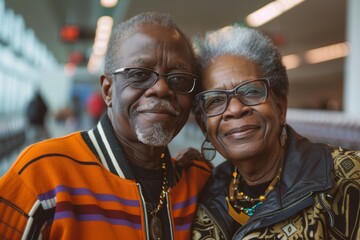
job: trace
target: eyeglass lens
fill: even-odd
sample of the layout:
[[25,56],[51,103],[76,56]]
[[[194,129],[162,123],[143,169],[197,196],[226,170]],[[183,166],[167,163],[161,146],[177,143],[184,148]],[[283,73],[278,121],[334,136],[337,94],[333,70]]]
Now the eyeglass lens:
[[[135,88],[146,89],[152,87],[156,83],[160,76],[161,75],[157,73],[146,69],[133,68],[127,70],[127,79],[130,85]],[[167,83],[170,89],[175,92],[186,93],[190,92],[193,90],[195,82],[195,77],[189,74],[181,73],[172,73],[170,74],[163,74],[166,78]]]
[[267,86],[264,80],[256,80],[241,84],[232,90],[227,91],[225,90],[212,90],[199,94],[198,101],[205,115],[209,116],[213,116],[221,114],[225,111],[232,96],[235,95],[239,101],[246,105],[251,106],[256,105],[261,103],[266,100],[267,94]]

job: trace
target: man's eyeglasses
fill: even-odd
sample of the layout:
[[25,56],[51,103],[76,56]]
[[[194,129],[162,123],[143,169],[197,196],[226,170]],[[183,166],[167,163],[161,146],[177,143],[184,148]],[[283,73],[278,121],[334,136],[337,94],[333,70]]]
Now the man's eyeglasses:
[[177,93],[188,93],[192,92],[195,86],[195,81],[199,78],[196,75],[188,73],[176,73],[160,74],[150,69],[144,68],[131,68],[125,67],[127,68],[121,68],[114,71],[112,74],[125,73],[125,78],[129,85],[134,88],[141,89],[147,89],[153,87],[158,80],[161,76],[165,77],[167,83],[170,90]]
[[201,110],[205,116],[210,117],[219,115],[225,112],[231,99],[234,95],[243,104],[248,106],[252,106],[257,105],[263,103],[267,99],[269,86],[269,80],[264,78],[265,79],[257,79],[244,82],[239,85],[231,90],[211,90],[205,91],[200,93],[195,96],[195,103]]

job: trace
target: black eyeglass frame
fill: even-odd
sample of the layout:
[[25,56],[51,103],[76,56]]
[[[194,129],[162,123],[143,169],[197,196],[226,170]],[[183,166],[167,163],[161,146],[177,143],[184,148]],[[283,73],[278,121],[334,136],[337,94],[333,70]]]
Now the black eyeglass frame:
[[[127,84],[133,87],[133,88],[140,89],[148,89],[154,86],[161,76],[164,77],[171,91],[175,92],[176,93],[190,93],[194,90],[196,82],[199,78],[199,76],[190,73],[180,72],[173,73],[161,74],[153,70],[148,68],[136,67],[124,67],[122,68],[117,69],[111,74],[115,75],[121,73],[127,72],[130,70],[136,69],[141,70],[145,70],[150,72],[156,75],[156,79],[154,79],[152,83],[148,86],[143,88],[141,87],[136,86],[132,86],[132,82],[130,82]],[[172,76],[176,76],[177,75],[182,75],[189,76],[193,77],[193,81],[192,88],[188,91],[179,91],[175,89],[172,89],[170,84],[168,78]]]
[[[202,113],[207,117],[211,117],[220,115],[224,113],[228,107],[231,98],[235,96],[241,103],[247,106],[255,106],[261,104],[266,101],[268,97],[270,88],[270,83],[268,78],[260,78],[256,79],[250,80],[243,82],[234,88],[230,90],[209,90],[198,93],[195,97],[195,105],[199,108],[200,108]],[[250,83],[254,82],[256,81],[260,81],[264,83],[265,87],[265,94],[264,98],[260,101],[253,104],[244,103],[238,96],[236,93],[237,89],[241,88],[241,87]],[[218,92],[225,93],[227,98],[226,101],[227,99],[224,109],[218,113],[212,114],[207,114],[203,108],[200,98],[205,94],[207,93],[211,93],[212,92]]]

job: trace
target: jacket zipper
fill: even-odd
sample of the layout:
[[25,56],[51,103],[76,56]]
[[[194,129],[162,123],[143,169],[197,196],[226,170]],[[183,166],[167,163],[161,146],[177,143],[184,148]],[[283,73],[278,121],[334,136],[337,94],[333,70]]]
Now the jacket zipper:
[[[143,207],[143,211],[145,216],[145,227],[146,239],[150,239],[149,234],[148,219],[146,207],[146,203],[143,196],[141,186],[138,182],[137,185],[141,199]],[[173,227],[171,219],[170,205],[169,196],[168,192],[166,192],[167,209],[169,222],[170,228],[171,239],[173,240],[174,238]]]
[[[247,226],[253,222],[261,218],[278,214],[279,213],[283,212],[293,207],[303,201],[307,199],[314,194],[312,193],[314,192],[310,192],[310,193],[306,195],[292,204],[286,207],[276,211],[261,215],[254,218],[250,221],[244,224],[241,228],[236,231],[233,237],[238,233],[239,232]],[[244,236],[248,233],[246,233],[242,235]],[[261,227],[260,225],[259,228]],[[231,238],[233,239],[235,238]]]
[[141,185],[138,183],[136,183],[136,184],[138,188],[140,197],[142,202],[144,215],[145,217],[144,221],[145,223],[145,228],[146,238],[147,240],[150,239],[149,234],[148,219],[146,207],[146,203],[142,193]]
[[172,218],[171,216],[170,207],[169,192],[166,192],[166,197],[167,207],[168,217],[170,229],[170,233],[171,237],[172,240],[174,239],[173,230]]
[[333,227],[334,227],[334,222],[335,222],[334,218],[333,213],[326,205],[323,200],[324,197],[325,199],[325,194],[323,193],[321,193],[319,197],[319,200],[320,204],[325,210],[328,214],[330,218],[330,226]]

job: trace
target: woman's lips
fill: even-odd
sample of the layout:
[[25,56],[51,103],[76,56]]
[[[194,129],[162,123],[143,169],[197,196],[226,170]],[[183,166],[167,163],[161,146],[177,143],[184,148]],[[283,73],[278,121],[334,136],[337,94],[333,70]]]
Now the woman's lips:
[[255,130],[259,128],[258,126],[254,125],[244,125],[244,126],[233,128],[225,133],[225,136],[240,136],[248,134]]

